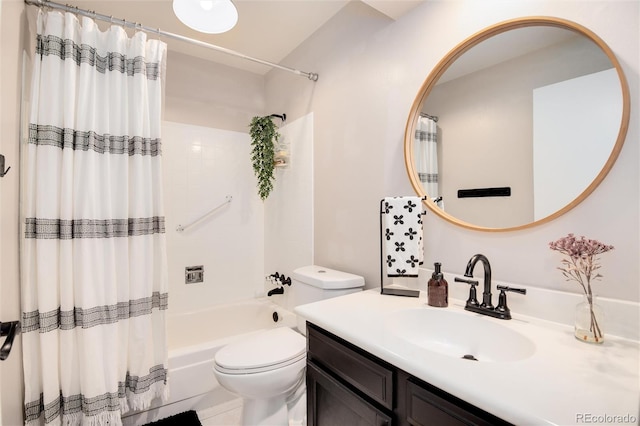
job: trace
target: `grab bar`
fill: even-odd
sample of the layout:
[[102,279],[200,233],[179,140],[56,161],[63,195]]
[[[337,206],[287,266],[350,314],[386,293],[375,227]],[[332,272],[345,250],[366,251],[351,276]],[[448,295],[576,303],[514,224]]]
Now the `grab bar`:
[[210,210],[210,211],[203,215],[199,218],[186,225],[178,225],[176,229],[177,232],[182,232],[188,228],[199,222],[211,214],[218,209],[226,204],[230,203],[232,201],[232,197],[231,195],[227,195],[224,202]]
[[19,329],[20,321],[14,321],[8,322],[0,323],[0,336],[7,336],[4,342],[0,348],[0,360],[6,360],[11,350],[14,339]]

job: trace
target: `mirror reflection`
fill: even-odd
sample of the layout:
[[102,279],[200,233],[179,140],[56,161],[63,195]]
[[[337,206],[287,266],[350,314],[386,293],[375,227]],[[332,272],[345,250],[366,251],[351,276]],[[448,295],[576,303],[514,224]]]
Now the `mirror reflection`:
[[624,90],[616,66],[598,43],[574,29],[551,26],[529,26],[512,29],[489,37],[443,64],[428,79],[422,101],[417,103],[411,141],[408,134],[405,143],[413,144],[407,167],[417,193],[431,197],[444,217],[473,227],[497,229],[514,229],[544,220],[573,205],[598,178],[603,178],[619,150],[624,138],[619,138],[625,113]]

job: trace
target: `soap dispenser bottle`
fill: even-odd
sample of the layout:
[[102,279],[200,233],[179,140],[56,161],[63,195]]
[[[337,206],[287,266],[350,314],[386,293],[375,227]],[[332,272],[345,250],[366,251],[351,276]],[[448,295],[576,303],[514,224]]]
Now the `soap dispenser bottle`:
[[448,282],[445,280],[441,271],[441,263],[437,262],[434,264],[435,270],[431,278],[428,282],[427,294],[428,298],[428,305],[436,307],[448,307]]

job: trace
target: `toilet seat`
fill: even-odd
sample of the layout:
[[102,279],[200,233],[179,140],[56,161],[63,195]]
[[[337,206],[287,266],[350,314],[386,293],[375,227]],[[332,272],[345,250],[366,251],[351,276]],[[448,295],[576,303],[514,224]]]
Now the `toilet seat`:
[[214,368],[219,372],[227,374],[250,374],[274,370],[298,362],[306,357],[306,341],[303,336],[287,327],[280,327],[260,332],[228,345],[219,350],[214,357]]

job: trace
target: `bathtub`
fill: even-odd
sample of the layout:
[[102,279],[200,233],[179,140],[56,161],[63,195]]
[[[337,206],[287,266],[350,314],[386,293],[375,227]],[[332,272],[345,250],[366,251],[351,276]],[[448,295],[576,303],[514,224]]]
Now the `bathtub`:
[[265,298],[261,298],[213,307],[209,309],[179,314],[167,314],[167,329],[169,349],[169,380],[170,398],[165,404],[152,406],[149,410],[125,415],[122,422],[126,426],[139,426],[175,414],[189,410],[204,411],[237,401],[238,397],[222,388],[217,382],[213,373],[213,359],[216,351],[231,342],[261,330],[277,327],[296,327],[296,315]]

